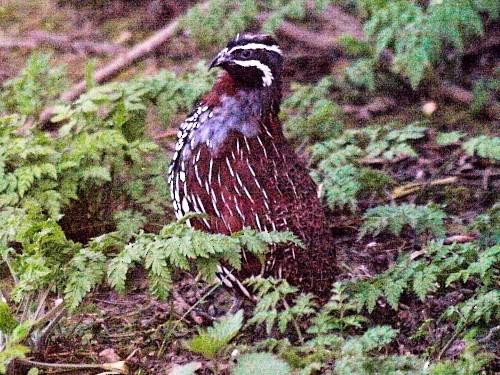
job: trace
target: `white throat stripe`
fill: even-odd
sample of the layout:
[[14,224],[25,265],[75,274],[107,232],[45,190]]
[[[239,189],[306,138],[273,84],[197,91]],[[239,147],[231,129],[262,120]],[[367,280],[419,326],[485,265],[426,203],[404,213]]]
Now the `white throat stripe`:
[[282,52],[278,45],[273,45],[271,46],[263,44],[257,43],[249,43],[249,44],[238,46],[236,46],[232,48],[227,52],[230,54],[236,50],[257,49],[262,49],[278,53],[278,54],[282,55]]
[[233,63],[237,64],[244,67],[254,67],[262,71],[263,75],[262,78],[263,82],[263,86],[268,87],[266,86],[271,86],[272,83],[274,78],[272,73],[269,67],[266,65],[257,60],[233,60]]

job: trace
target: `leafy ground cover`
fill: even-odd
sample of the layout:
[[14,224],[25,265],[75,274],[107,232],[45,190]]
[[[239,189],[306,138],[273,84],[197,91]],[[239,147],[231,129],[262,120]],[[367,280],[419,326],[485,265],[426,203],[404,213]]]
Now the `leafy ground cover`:
[[[389,1],[243,1],[239,3],[217,0],[201,5],[163,1],[82,1],[34,2],[29,6],[15,0],[0,5],[1,34],[5,39],[27,37],[34,30],[72,35],[70,40],[110,41],[126,49],[176,16],[183,15],[178,31],[165,48],[124,72],[116,81],[101,86],[92,80],[94,71],[114,58],[41,45],[28,54],[18,42],[18,49],[0,49],[0,250],[3,259],[0,268],[0,373],[29,374],[69,371],[80,373],[205,374],[473,374],[498,372],[500,213],[499,205],[498,64],[494,57],[499,8],[495,1]],[[207,72],[205,60],[238,31],[245,29],[276,33],[288,55],[282,118],[287,135],[308,163],[331,214],[328,225],[335,227],[340,273],[327,301],[303,294],[285,280],[250,278],[244,282],[258,297],[257,301],[242,300],[213,282],[216,266],[222,260],[239,269],[242,247],[262,257],[269,243],[296,240],[291,234],[244,231],[228,236],[200,233],[174,221],[165,177],[178,123],[213,82],[217,72]],[[86,79],[87,91],[70,103],[59,95],[81,78]],[[52,124],[43,123],[41,114],[48,107],[53,109]]]

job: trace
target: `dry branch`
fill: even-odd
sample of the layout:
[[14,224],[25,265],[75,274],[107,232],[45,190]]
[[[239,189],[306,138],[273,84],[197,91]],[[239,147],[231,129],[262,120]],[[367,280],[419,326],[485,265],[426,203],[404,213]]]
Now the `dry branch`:
[[334,19],[334,27],[338,35],[346,34],[354,37],[361,40],[365,40],[366,38],[363,31],[363,25],[359,19],[345,12],[341,7],[334,5],[328,5],[325,9],[325,11],[319,14],[319,19],[324,22],[331,23]]
[[281,25],[278,30],[279,33],[284,36],[299,42],[304,45],[317,49],[328,51],[343,52],[343,46],[339,43],[338,38],[330,35],[323,35],[320,37],[317,33],[306,30],[291,23],[287,21],[283,21]]
[[463,104],[469,104],[471,101],[473,96],[471,92],[464,89],[456,85],[447,82],[443,82],[436,88],[436,96],[444,97],[458,103]]
[[49,33],[42,31],[34,31],[29,33],[27,38],[23,39],[16,39],[0,40],[0,48],[5,49],[16,48],[30,50],[45,46],[51,47],[59,50],[82,54],[94,54],[111,56],[125,51],[125,48],[116,44],[81,40],[76,40],[70,37]]
[[101,370],[110,371],[111,373],[115,373],[124,374],[128,373],[128,369],[125,361],[121,361],[113,363],[93,364],[84,364],[62,363],[49,363],[19,358],[16,358],[15,361],[19,363],[27,365],[31,367],[36,367],[49,369],[56,370],[54,369],[65,370],[79,371],[90,370]]
[[455,243],[466,243],[471,242],[477,239],[476,237],[469,235],[452,235],[454,236],[447,237],[444,242],[447,245]]
[[[96,71],[93,77],[94,81],[98,83],[106,82],[137,61],[147,56],[156,49],[167,41],[174,33],[178,25],[178,20],[176,19],[166,27],[162,29],[149,38],[134,47],[120,56],[109,64]],[[79,97],[86,90],[86,81],[82,80],[70,90],[62,94],[60,98],[64,101],[72,101]]]
[[410,183],[402,186],[396,187],[393,191],[391,195],[392,199],[397,199],[415,193],[419,191],[423,188],[430,186],[436,186],[452,184],[458,181],[458,177],[448,177],[444,178],[435,180],[429,182],[417,183]]
[[[121,72],[139,60],[143,59],[169,40],[175,33],[180,22],[181,16],[174,19],[165,27],[158,31],[149,38],[119,56],[109,64],[96,71],[93,76],[93,80],[97,83],[103,83],[108,81],[116,76]],[[69,90],[61,94],[60,99],[65,102],[70,102],[76,100],[80,95],[86,91],[87,80],[81,80]],[[42,126],[47,124],[50,120],[54,113],[54,108],[50,107],[43,110],[40,116],[40,121]],[[206,2],[201,5],[202,8],[207,8],[210,2]]]

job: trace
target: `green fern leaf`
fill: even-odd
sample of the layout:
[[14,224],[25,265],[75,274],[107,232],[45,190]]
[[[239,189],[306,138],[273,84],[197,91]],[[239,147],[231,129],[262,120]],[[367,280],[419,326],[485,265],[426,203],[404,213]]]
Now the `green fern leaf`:
[[285,362],[274,355],[269,353],[254,353],[252,354],[245,354],[238,358],[238,364],[230,370],[232,375],[253,375],[257,374],[262,375],[288,375],[292,373],[289,365]]
[[243,323],[243,310],[239,310],[236,314],[232,315],[230,314],[226,316],[219,321],[214,323],[212,327],[209,327],[205,330],[201,330],[197,336],[187,342],[186,345],[191,351],[202,354],[208,358],[214,359],[217,355],[238,333],[242,327]]

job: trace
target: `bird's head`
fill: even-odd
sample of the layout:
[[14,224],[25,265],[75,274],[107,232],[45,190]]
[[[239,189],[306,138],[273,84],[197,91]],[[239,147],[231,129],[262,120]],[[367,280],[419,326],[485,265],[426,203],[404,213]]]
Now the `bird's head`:
[[275,39],[267,34],[239,34],[235,39],[231,40],[223,50],[214,58],[210,64],[210,68],[215,67],[220,67],[228,72],[239,85],[251,87],[270,87],[280,82],[283,65],[283,58],[282,53]]

